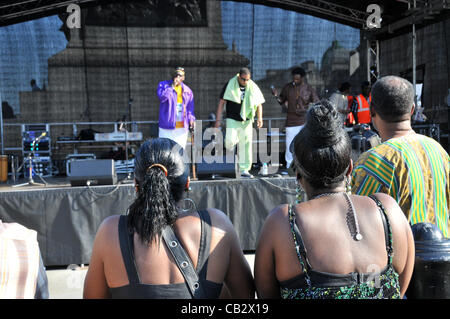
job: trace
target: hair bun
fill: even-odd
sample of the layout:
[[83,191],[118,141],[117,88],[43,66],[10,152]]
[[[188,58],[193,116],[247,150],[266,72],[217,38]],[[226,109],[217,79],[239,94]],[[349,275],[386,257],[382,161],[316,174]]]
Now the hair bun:
[[326,100],[323,100],[319,103],[313,104],[309,109],[307,113],[307,123],[304,129],[307,133],[308,139],[313,147],[328,147],[339,142],[342,136],[339,132],[342,131],[342,125],[337,111],[333,105]]

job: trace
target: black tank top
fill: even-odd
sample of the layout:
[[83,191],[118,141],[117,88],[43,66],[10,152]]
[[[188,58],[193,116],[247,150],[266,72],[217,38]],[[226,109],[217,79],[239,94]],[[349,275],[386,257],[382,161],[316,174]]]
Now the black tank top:
[[[192,297],[186,283],[167,284],[162,285],[148,284],[142,284],[139,277],[135,263],[134,252],[133,237],[134,233],[128,231],[126,222],[127,216],[121,215],[119,221],[119,226],[118,226],[120,246],[129,281],[128,285],[109,289],[113,299],[191,299]],[[206,210],[198,212],[201,219],[201,235],[197,266],[196,271],[199,277],[200,283],[203,287],[207,299],[214,299],[219,298],[223,283],[220,284],[206,280],[208,260],[209,256],[211,236],[211,222],[209,214]]]

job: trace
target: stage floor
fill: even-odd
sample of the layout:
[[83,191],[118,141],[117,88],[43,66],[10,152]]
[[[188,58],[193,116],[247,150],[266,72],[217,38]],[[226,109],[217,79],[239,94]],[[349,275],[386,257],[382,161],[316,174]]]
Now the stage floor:
[[[57,176],[45,177],[41,179],[39,176],[33,176],[33,182],[40,185],[30,185],[28,179],[22,177],[16,180],[17,181],[12,181],[10,174],[6,182],[0,182],[0,192],[8,191],[34,190],[67,187],[72,187],[70,183],[69,177],[65,176]],[[290,178],[286,170],[282,170],[275,176],[259,176],[256,170],[250,172],[254,175],[254,179],[263,178]],[[132,173],[130,179],[127,179],[127,174],[117,174],[117,184],[133,184],[133,175]],[[219,176],[213,179],[211,178],[202,178],[195,180],[200,182],[209,181],[225,181],[236,180],[235,178],[225,177]],[[196,182],[192,178],[191,181]]]
[[0,192],[5,191],[16,191],[24,190],[48,188],[71,187],[69,179],[66,177],[54,177],[44,178],[46,185],[38,177],[34,177],[33,179],[35,183],[44,184],[37,186],[28,185],[18,186],[22,184],[28,183],[28,179],[21,178],[15,182],[11,181],[10,179],[6,182],[0,183]]
[[[11,191],[34,190],[46,189],[66,187],[72,187],[70,183],[69,177],[65,176],[60,176],[44,177],[43,180],[36,176],[33,177],[33,181],[39,185],[28,185],[28,178],[21,178],[13,182],[10,176],[7,182],[0,183],[0,192]],[[122,184],[125,182],[126,174],[118,174],[118,183]],[[132,180],[127,183],[132,184],[133,182]]]

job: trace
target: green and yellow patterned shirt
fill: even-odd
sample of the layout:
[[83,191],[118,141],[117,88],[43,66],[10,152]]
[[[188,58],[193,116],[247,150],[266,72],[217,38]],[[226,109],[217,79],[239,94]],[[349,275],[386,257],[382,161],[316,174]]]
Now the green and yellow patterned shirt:
[[449,179],[450,165],[450,157],[440,144],[433,139],[418,133],[391,139],[363,153],[355,164],[352,176],[352,193],[360,195],[368,195],[378,192],[386,193],[393,197],[398,203],[411,225],[422,222],[432,223],[437,225],[445,237],[450,237],[450,222],[449,218],[450,200],[450,183]]

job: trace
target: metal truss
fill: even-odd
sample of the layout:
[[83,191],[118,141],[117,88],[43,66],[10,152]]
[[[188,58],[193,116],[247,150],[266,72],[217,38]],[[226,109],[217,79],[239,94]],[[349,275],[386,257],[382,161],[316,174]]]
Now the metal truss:
[[[351,7],[338,4],[340,1],[324,0],[247,0],[234,0],[241,2],[257,3],[275,7],[280,7],[295,11],[296,10],[313,14],[315,13],[323,18],[336,21],[362,29],[366,29],[366,20],[370,13],[354,8],[356,7],[361,8],[360,4]],[[108,1],[96,0],[2,0],[0,6],[0,26],[16,23],[18,21],[24,21],[33,19],[40,16],[49,15],[49,12],[61,12],[70,4],[77,4],[81,6],[88,3],[103,2]],[[394,21],[389,21],[389,24],[377,30],[370,30],[379,33],[391,33],[405,26],[433,19],[444,11],[450,9],[450,0],[396,0],[396,2],[405,3],[405,10],[401,18]]]
[[306,9],[310,11],[315,12],[327,16],[331,18],[331,20],[338,18],[349,22],[354,25],[358,25],[362,28],[365,24],[368,15],[366,12],[351,8],[336,4],[332,2],[320,0],[266,0],[265,3],[269,4],[282,5],[292,7],[293,9],[298,8]]
[[387,25],[376,31],[377,34],[389,33],[393,33],[398,30],[402,28],[416,24],[421,24],[427,21],[433,20],[437,16],[445,12],[450,12],[450,0],[400,0],[408,4],[408,8],[405,12],[404,17]]
[[374,83],[378,78],[380,74],[379,50],[379,41],[377,40],[372,40],[368,39],[367,42],[367,75],[367,79],[370,83]]
[[65,8],[71,4],[76,4],[80,5],[85,4],[91,2],[95,2],[99,0],[73,0],[69,1],[45,0],[25,0],[19,1],[7,0],[0,3],[0,26],[12,24],[19,19],[28,20],[25,18],[29,18],[30,20],[39,15],[45,15],[46,12],[52,11],[61,10]]

